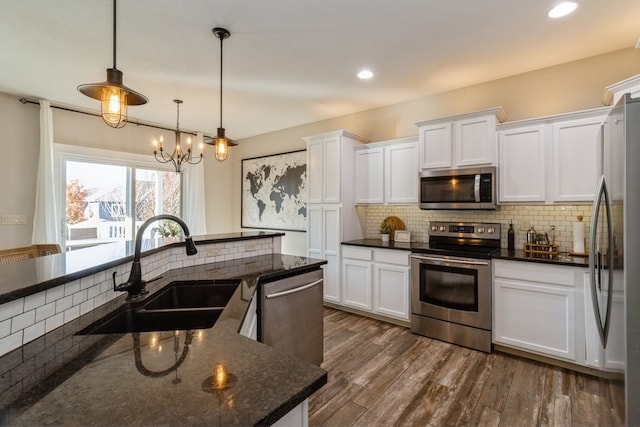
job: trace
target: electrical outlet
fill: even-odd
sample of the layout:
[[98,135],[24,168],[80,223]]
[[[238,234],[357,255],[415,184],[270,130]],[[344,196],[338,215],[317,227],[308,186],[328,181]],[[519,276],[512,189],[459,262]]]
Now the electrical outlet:
[[247,241],[245,244],[245,252],[249,252],[256,251],[258,248],[258,244],[255,242],[251,241]]
[[2,215],[2,224],[5,225],[25,225],[26,223],[26,215],[24,214],[5,214],[7,215]]
[[520,221],[520,230],[523,231],[528,231],[530,228],[530,221],[528,220],[524,219]]

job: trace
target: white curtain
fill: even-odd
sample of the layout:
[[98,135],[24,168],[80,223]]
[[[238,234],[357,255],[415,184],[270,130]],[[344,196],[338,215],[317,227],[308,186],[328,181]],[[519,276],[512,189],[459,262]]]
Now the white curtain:
[[[206,235],[206,217],[205,194],[204,163],[194,165],[186,165],[189,169],[184,188],[185,195],[184,214],[184,219],[189,228],[191,235]],[[198,154],[203,141],[203,133],[198,133],[193,144],[194,152]]]
[[49,101],[45,100],[40,100],[40,145],[36,187],[36,195],[33,226],[32,240],[32,244],[47,243],[57,243],[61,244],[60,239],[58,215],[55,200],[53,145],[53,123],[52,110]]

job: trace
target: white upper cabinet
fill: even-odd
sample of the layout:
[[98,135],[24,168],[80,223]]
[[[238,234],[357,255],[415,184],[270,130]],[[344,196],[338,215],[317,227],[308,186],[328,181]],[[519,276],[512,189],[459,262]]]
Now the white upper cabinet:
[[369,203],[378,203],[380,204],[384,202],[384,147],[375,147],[357,146],[355,152],[356,190],[356,203],[368,204]]
[[601,126],[609,109],[608,107],[497,125],[499,160],[499,203],[526,203],[530,202],[557,203],[592,202],[598,178],[602,175],[602,149]]
[[545,126],[539,125],[537,126],[529,126],[501,131],[498,134],[499,162],[499,202],[529,202],[534,201],[545,202],[546,163],[545,154]]
[[380,204],[385,203],[406,204],[417,203],[418,193],[418,153],[417,136],[395,140],[372,143],[355,147],[356,195],[356,204]]
[[553,161],[552,202],[593,201],[597,182],[602,173],[601,157],[602,144],[600,131],[601,125],[606,118],[603,114],[594,117],[565,121],[552,124],[552,147]]
[[307,163],[308,203],[340,203],[344,202],[341,191],[346,186],[352,189],[354,178],[353,171],[354,157],[353,146],[367,141],[363,138],[342,130],[303,138],[307,143]]
[[502,109],[499,107],[461,115],[415,123],[419,128],[419,168],[424,169],[436,169],[485,165],[494,165],[496,161],[496,122],[503,122],[506,117]]
[[386,203],[417,203],[418,199],[418,151],[417,138],[407,138],[401,143],[391,144],[385,147],[385,190],[384,194]]

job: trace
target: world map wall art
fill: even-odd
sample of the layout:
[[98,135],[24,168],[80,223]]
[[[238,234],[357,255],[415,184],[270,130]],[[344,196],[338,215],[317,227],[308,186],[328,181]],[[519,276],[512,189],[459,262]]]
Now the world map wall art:
[[252,158],[242,160],[242,186],[241,207],[242,213],[241,224],[242,228],[252,228],[297,231],[305,231],[306,223],[307,179],[306,168],[306,150],[291,152]]

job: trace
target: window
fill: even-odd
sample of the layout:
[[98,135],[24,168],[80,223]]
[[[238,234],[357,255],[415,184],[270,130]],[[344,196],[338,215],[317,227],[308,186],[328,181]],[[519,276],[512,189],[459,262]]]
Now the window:
[[[80,156],[68,153],[60,153],[60,180],[63,184],[64,196],[60,198],[63,202],[65,223],[64,238],[67,250],[71,250],[121,240],[133,240],[138,229],[144,221],[155,215],[164,214],[182,216],[182,175],[149,163],[143,164],[98,156]],[[178,225],[169,221],[159,221],[146,230],[144,238],[152,238],[173,236],[183,232]]]

